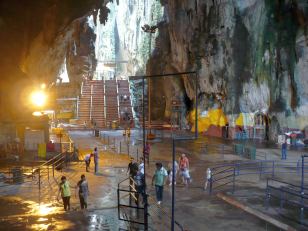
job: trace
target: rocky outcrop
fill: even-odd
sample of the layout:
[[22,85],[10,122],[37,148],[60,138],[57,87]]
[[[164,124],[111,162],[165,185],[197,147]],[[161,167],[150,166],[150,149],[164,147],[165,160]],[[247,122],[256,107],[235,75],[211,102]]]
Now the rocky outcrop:
[[92,15],[96,18],[98,10],[100,10],[100,20],[103,24],[107,17],[108,11],[103,0],[76,0],[60,1],[56,0],[46,1],[35,0],[29,1],[10,0],[12,1],[1,1],[0,6],[0,66],[1,72],[0,89],[1,95],[0,106],[1,110],[0,119],[16,117],[24,110],[24,98],[22,93],[27,86],[44,82],[49,84],[56,81],[64,59],[72,82],[79,82],[86,72],[86,77],[91,77],[95,68],[94,44],[95,36],[93,32],[87,23],[87,16]]
[[[197,70],[199,74],[199,83],[198,88],[201,110],[206,111],[214,107],[221,106],[224,112],[229,115],[230,124],[239,112],[252,113],[263,113],[275,121],[275,125],[271,130],[277,130],[277,126],[284,127],[303,128],[308,122],[307,78],[305,74],[307,70],[307,5],[305,0],[292,1],[266,0],[207,0],[181,1],[163,0],[162,3],[165,8],[165,23],[161,24],[159,36],[157,40],[160,44],[165,43],[164,48],[157,49],[149,62],[149,66],[155,63],[160,69],[149,68],[150,73],[173,72],[178,72],[190,70]],[[180,88],[191,101],[195,101],[193,92],[195,87],[192,77],[183,76],[181,81],[173,81],[165,88],[157,87],[153,93],[158,97],[170,94],[170,88]]]

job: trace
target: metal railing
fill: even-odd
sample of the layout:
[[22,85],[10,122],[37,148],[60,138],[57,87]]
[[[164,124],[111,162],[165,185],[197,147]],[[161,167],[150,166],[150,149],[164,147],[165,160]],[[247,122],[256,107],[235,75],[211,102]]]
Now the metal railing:
[[115,153],[120,154],[125,154],[131,157],[133,157],[137,160],[139,160],[139,158],[143,156],[142,149],[143,151],[142,143],[134,142],[133,141],[135,140],[125,137],[124,137],[121,139],[119,139],[115,137],[111,137],[104,134],[101,136],[100,137],[102,141],[109,149]]
[[299,208],[299,219],[300,223],[307,225],[307,223],[305,224],[304,219],[304,213],[308,208],[308,188],[293,184],[289,183],[279,180],[271,178],[269,179],[268,177],[266,185],[266,190],[265,201],[266,209],[268,209],[270,205],[270,199],[273,198],[277,199],[279,201],[279,205],[280,211],[282,210],[285,204],[291,205]]
[[259,175],[260,179],[263,176],[270,176],[273,178],[279,174],[293,174],[300,175],[301,171],[308,172],[308,166],[302,168],[300,160],[296,162],[288,161],[262,160],[256,161],[247,161],[232,163],[218,165],[211,167],[211,177],[209,181],[209,193],[211,194],[215,191],[219,191],[228,188],[232,187],[232,192],[235,192],[236,180],[239,176],[250,175]]
[[[130,228],[132,225],[141,225],[146,229],[147,226],[148,228],[147,219],[144,218],[147,216],[147,205],[146,207],[145,203],[143,207],[139,206],[140,202],[139,198],[140,196],[146,199],[143,201],[147,201],[146,196],[147,198],[147,195],[143,193],[138,192],[136,189],[136,183],[133,178],[130,177],[125,179],[118,183],[117,195],[118,205],[118,219],[127,222],[127,223]],[[133,201],[135,204],[134,206],[132,203]],[[126,184],[123,186],[124,182]]]

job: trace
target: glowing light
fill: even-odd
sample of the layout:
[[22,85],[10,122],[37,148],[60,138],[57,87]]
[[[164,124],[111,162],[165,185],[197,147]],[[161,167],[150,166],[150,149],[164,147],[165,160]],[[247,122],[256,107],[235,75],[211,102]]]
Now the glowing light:
[[45,93],[41,91],[36,91],[38,92],[33,92],[31,96],[31,100],[34,105],[37,106],[41,107],[45,105],[47,97]]
[[43,116],[44,114],[45,113],[40,111],[36,111],[31,114],[34,116]]
[[44,83],[42,84],[41,85],[41,89],[45,89],[46,88],[46,84]]

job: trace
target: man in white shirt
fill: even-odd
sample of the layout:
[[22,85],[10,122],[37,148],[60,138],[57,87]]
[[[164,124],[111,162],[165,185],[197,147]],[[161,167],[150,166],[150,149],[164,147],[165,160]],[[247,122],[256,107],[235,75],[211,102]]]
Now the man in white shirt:
[[91,154],[87,154],[84,159],[85,160],[86,168],[86,172],[89,172],[89,170],[91,159]]

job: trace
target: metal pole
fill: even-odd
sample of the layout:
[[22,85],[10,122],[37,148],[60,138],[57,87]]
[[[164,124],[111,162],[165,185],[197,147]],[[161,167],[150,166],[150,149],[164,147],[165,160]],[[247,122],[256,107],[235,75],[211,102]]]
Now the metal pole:
[[[149,128],[149,134],[151,134],[151,82],[150,78],[146,79],[148,80],[148,118],[149,126],[148,124]],[[150,34],[149,47],[149,60],[151,56],[151,46],[152,34],[150,31],[149,36]]]
[[172,144],[172,212],[171,227],[171,231],[174,231],[174,223],[175,219],[174,215],[175,207],[175,164],[174,166],[175,158],[175,140],[173,137]]
[[302,166],[301,181],[301,191],[303,194],[304,190],[304,155],[302,155],[301,159],[302,157]]
[[197,89],[198,81],[198,75],[196,72],[195,77],[195,137],[197,140],[198,136],[198,87]]
[[120,140],[119,154],[120,153],[121,154],[122,153],[121,142]]
[[41,188],[41,178],[40,167],[38,170],[39,175],[39,179],[37,180],[39,180],[38,185],[39,183],[39,192]]
[[[148,206],[148,199],[146,195],[147,194],[146,179],[146,165],[144,163],[144,175],[145,177],[143,178],[144,180],[144,192],[145,196],[144,211],[144,225],[145,231],[149,230],[148,229],[148,210],[147,212]],[[145,131],[145,107],[144,103],[145,91],[145,80],[143,76],[142,81],[142,92],[143,90],[142,99],[142,107],[143,125],[143,158],[145,161],[145,140],[146,136]]]

